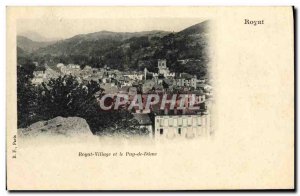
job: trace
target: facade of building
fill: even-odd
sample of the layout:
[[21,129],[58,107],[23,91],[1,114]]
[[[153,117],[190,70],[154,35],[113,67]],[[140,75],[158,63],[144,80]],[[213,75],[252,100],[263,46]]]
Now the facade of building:
[[184,74],[180,74],[180,76],[174,81],[174,85],[181,87],[193,87],[195,90],[197,87],[197,83],[198,81],[196,76],[192,76],[188,74],[182,73]]
[[158,139],[161,138],[166,138],[170,139],[177,138],[193,138],[199,136],[206,136],[210,134],[209,132],[210,124],[210,115],[208,114],[206,115],[161,115],[155,116],[154,129],[154,137]]
[[59,68],[62,74],[69,75],[69,74],[74,75],[80,75],[81,70],[80,65],[70,64],[69,63],[66,67],[64,64],[60,63],[58,65],[57,63],[57,68]]
[[33,73],[33,77],[34,76],[31,81],[33,85],[37,85],[43,83],[46,78],[46,72],[45,74],[46,68],[44,67],[36,67],[36,68]]
[[137,80],[141,81],[143,79],[144,75],[144,73],[132,72],[133,73],[128,73],[124,74],[124,77],[127,77],[132,80]]

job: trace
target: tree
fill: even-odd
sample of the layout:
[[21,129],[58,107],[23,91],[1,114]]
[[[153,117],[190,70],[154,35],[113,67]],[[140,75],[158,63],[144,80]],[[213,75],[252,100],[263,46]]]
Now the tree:
[[37,102],[40,107],[38,111],[36,111],[38,115],[42,116],[45,118],[53,118],[57,116],[61,116],[65,117],[70,116],[84,116],[84,113],[91,107],[91,103],[96,100],[95,93],[101,90],[97,82],[92,81],[87,83],[86,85],[80,84],[76,78],[76,77],[70,75],[66,76],[61,76],[55,79],[51,78],[47,83],[43,83],[38,89],[38,98]]
[[20,66],[20,63],[17,67],[17,116],[18,114],[17,121],[18,127],[25,127],[29,125],[32,121],[32,115],[33,117],[32,108],[35,104],[34,102],[35,98],[35,94],[33,90],[33,85],[31,84],[31,80],[33,77],[33,73],[35,66],[30,60],[21,59],[24,60]]
[[[75,116],[83,118],[87,121],[93,133],[112,134],[118,133],[129,134],[140,134],[145,133],[139,127],[137,121],[133,119],[133,115],[128,111],[124,109],[107,111],[101,109],[99,104],[97,98],[101,99],[103,95],[103,89],[99,88],[99,82],[91,81],[84,84],[78,82],[75,76],[68,75],[50,79],[47,83],[42,83],[42,85],[28,89],[28,93],[32,96],[29,100],[33,102],[26,110],[17,110],[22,114],[22,118],[20,118],[20,122],[26,122],[26,125],[42,120],[48,120],[60,116],[64,117]],[[28,116],[29,112],[33,115],[29,120]]]

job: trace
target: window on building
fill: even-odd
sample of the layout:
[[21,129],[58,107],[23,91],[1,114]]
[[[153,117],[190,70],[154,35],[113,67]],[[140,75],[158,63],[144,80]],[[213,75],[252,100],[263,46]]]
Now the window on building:
[[179,118],[178,121],[178,126],[182,126],[182,118]]
[[164,134],[163,133],[163,128],[161,128],[160,131],[160,135]]
[[202,122],[201,124],[201,117],[198,117],[197,120],[198,126],[201,126]]
[[197,118],[195,116],[193,119],[193,126],[197,126]]
[[178,120],[178,119],[175,118],[174,121],[174,125],[176,128]]
[[167,127],[168,127],[168,119],[164,119],[164,126]]
[[160,119],[160,126],[163,127],[164,126],[163,122],[164,124],[164,119]]
[[183,126],[187,126],[187,119],[185,119],[187,118],[183,119]]
[[205,128],[206,124],[206,117],[204,116],[202,116],[202,126],[204,126]]
[[178,134],[181,134],[181,128],[178,128]]
[[169,126],[173,126],[173,119],[171,117],[169,120]]
[[191,126],[192,124],[192,118],[188,118],[188,126]]

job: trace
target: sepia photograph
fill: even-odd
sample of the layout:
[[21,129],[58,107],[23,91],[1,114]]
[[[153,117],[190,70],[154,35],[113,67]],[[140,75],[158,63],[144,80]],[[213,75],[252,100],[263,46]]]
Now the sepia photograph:
[[[100,137],[123,136],[129,138],[133,136],[140,136],[152,139],[164,139],[208,137],[214,134],[211,128],[211,113],[210,108],[214,101],[213,96],[213,80],[210,73],[210,59],[209,20],[190,19],[152,19],[90,20],[50,21],[46,23],[41,19],[17,21],[17,90],[18,134],[20,138],[54,135],[58,136],[75,137],[84,134]],[[117,32],[109,30],[123,25],[127,26],[128,32]],[[91,25],[94,27],[67,29],[71,26]],[[135,27],[141,23],[145,24],[145,29]],[[170,22],[175,24],[169,26],[162,25]]]

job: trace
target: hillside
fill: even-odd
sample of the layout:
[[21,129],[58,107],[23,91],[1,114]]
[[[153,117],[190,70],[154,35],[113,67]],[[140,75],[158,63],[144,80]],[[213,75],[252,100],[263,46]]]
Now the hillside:
[[[207,73],[207,65],[208,61],[207,52],[208,38],[207,40],[208,30],[208,21],[194,25],[176,33],[172,33],[163,31],[153,31],[129,33],[102,31],[93,33],[77,35],[71,38],[59,41],[53,44],[41,46],[37,46],[29,42],[33,52],[31,56],[35,61],[42,62],[46,62],[50,67],[59,63],[75,63],[83,66],[88,64],[94,67],[102,67],[105,65],[122,70],[142,70],[146,67],[151,71],[155,71],[157,63],[157,59],[167,59],[168,65],[172,71],[181,72],[186,72],[192,74],[196,74],[200,77],[205,77]],[[198,59],[192,64],[181,65],[177,61],[179,59]],[[18,42],[18,47],[24,49]]]
[[179,32],[178,34],[182,35],[186,35],[201,34],[208,33],[209,31],[209,21],[204,21],[204,22],[196,24],[185,29]]
[[130,38],[135,37],[147,36],[151,37],[152,36],[156,36],[161,37],[166,35],[170,33],[171,32],[161,31],[154,31],[132,32],[119,32],[103,31],[86,34],[83,34],[77,35],[67,40],[71,41],[80,40],[90,41],[94,41],[108,39],[118,41],[123,41]]
[[150,31],[129,33],[125,32],[124,33],[120,32],[101,31],[99,32],[91,33],[87,34],[83,34],[77,35],[71,38],[59,41],[55,44],[49,46],[41,49],[35,53],[41,55],[45,55],[50,54],[54,56],[66,55],[68,56],[73,55],[81,55],[88,56],[101,55],[106,52],[117,47],[121,46],[124,41],[136,37],[143,37],[143,36],[151,38],[152,37],[162,37],[170,33],[169,32],[159,31]]
[[42,42],[34,41],[26,37],[22,36],[17,36],[17,47],[21,48],[24,51],[30,53],[35,51],[40,48],[48,46],[55,43],[56,42],[50,41],[52,42]]

